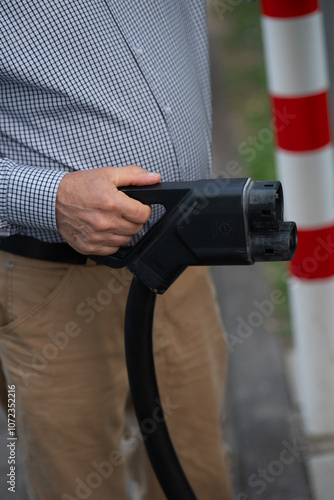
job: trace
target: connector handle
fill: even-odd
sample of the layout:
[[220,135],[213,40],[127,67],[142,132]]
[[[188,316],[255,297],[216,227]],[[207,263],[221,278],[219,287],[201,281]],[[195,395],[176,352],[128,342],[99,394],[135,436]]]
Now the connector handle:
[[173,211],[179,206],[182,201],[184,202],[184,207],[188,207],[191,202],[189,203],[194,183],[184,182],[162,182],[157,184],[148,186],[131,186],[120,188],[120,190],[130,197],[139,201],[142,203],[150,205],[156,204],[163,205],[165,209],[165,213],[147,232],[134,246],[125,247],[121,247],[115,254],[107,256],[90,256],[90,258],[101,264],[116,268],[127,266],[134,260],[142,248],[148,245],[151,240],[158,236],[162,229],[166,224]]

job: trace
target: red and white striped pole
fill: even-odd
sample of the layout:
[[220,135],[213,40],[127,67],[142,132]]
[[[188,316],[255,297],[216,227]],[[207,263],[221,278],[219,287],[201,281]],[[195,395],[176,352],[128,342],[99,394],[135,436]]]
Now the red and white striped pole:
[[306,433],[315,436],[334,433],[334,159],[329,120],[328,92],[329,88],[323,20],[318,0],[262,0],[262,25],[269,91],[271,96],[276,133],[276,158],[279,177],[283,185],[285,201],[285,214],[287,219],[296,221],[298,230],[298,249],[291,266],[290,292],[297,359],[299,394]]

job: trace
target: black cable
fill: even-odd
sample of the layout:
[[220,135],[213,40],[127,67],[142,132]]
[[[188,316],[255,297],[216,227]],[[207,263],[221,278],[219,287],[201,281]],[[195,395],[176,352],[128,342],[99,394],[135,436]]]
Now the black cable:
[[134,277],[130,288],[125,315],[125,349],[128,374],[133,403],[148,454],[154,470],[162,488],[168,500],[197,500],[179,462],[168,432],[160,402],[159,392],[156,378],[153,351],[152,331],[156,294],[144,285],[141,281]]

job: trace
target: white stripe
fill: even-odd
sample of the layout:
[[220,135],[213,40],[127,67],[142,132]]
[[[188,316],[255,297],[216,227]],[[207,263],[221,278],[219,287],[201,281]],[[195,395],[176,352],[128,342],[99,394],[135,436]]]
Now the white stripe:
[[276,150],[276,157],[278,176],[282,183],[283,189],[285,209],[285,219],[295,221],[298,227],[306,229],[316,229],[322,226],[326,226],[334,223],[334,162],[333,147],[330,145],[313,152],[301,153],[288,152],[281,149]]
[[334,293],[334,277],[325,280],[307,281],[290,278],[290,294],[294,320],[294,337],[297,349],[297,362],[298,382],[303,409],[304,422],[307,434],[334,434],[334,338],[333,315]]
[[286,20],[262,16],[262,25],[264,41],[264,49],[267,69],[268,85],[271,94],[282,96],[295,96],[313,94],[327,89],[329,85],[325,46],[323,21],[321,11],[310,15]]

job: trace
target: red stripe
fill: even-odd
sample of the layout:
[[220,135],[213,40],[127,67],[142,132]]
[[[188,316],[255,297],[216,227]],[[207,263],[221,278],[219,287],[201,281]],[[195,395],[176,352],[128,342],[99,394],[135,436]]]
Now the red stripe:
[[330,132],[328,108],[328,100],[327,91],[313,96],[288,98],[272,97],[273,112],[275,119],[277,142],[280,148],[291,151],[310,151],[327,145],[330,141]]
[[262,0],[262,10],[265,15],[272,17],[286,18],[291,17],[296,17],[304,15],[309,14],[319,9],[319,4],[318,0]]
[[298,230],[298,243],[296,255],[290,265],[290,269],[293,275],[300,278],[309,280],[316,279],[326,278],[334,276],[334,226],[328,227],[316,230]]

